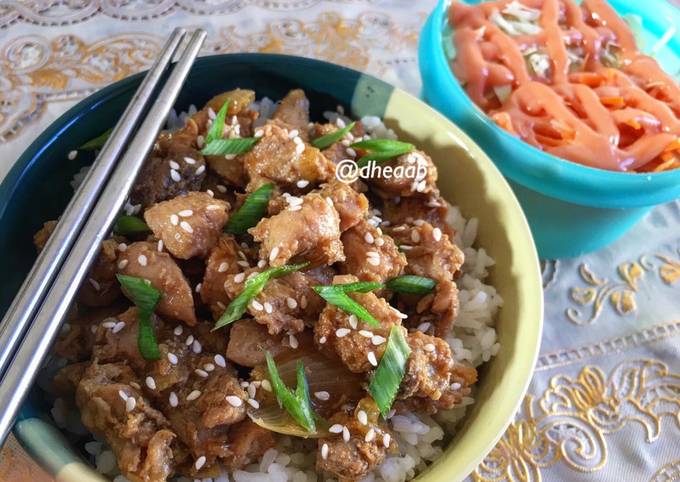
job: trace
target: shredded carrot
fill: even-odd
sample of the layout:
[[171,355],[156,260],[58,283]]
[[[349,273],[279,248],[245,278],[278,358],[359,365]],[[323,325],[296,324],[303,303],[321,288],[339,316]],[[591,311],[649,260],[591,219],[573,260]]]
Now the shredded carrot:
[[624,97],[600,97],[600,101],[603,105],[617,109],[622,108],[626,106]]

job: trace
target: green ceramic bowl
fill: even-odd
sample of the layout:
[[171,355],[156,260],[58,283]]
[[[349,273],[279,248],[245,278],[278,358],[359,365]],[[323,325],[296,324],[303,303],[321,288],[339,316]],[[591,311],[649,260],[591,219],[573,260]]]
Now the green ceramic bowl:
[[[310,98],[314,117],[341,104],[354,116],[378,115],[405,140],[412,142],[433,156],[439,170],[439,185],[445,198],[462,209],[464,216],[480,218],[478,241],[496,261],[490,279],[505,300],[496,323],[501,350],[481,371],[475,403],[443,456],[419,477],[419,481],[448,482],[462,479],[474,469],[502,435],[524,395],[539,348],[542,322],[542,293],[537,256],[527,223],[518,203],[504,179],[488,158],[463,132],[442,116],[414,97],[372,77],[328,63],[294,57],[256,54],[238,54],[202,58],[196,63],[177,103],[178,109],[186,109],[190,103],[201,105],[215,94],[238,86],[253,89],[261,96],[280,99],[290,88],[303,87]],[[71,196],[69,181],[82,165],[92,162],[92,157],[79,155],[73,162],[66,159],[68,153],[116,122],[140,81],[142,76],[136,75],[112,85],[87,98],[54,122],[22,155],[0,187],[0,252],[13,254],[0,257],[0,272],[3,276],[0,292],[0,314],[5,311],[36,256],[30,239],[45,220],[57,218]],[[66,482],[103,480],[68,445],[49,421],[45,395],[36,388],[29,398],[14,431],[21,443],[49,472]]]

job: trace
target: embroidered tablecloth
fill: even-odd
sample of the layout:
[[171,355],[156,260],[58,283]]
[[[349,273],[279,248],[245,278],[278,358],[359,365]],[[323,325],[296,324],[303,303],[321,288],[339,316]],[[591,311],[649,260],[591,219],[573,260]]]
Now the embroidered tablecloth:
[[[680,480],[680,202],[658,207],[620,241],[602,251],[575,259],[544,262],[545,324],[541,353],[533,380],[520,412],[499,443],[470,477],[475,480],[661,481]],[[320,58],[364,70],[418,95],[420,88],[416,51],[419,29],[436,0],[3,0],[0,7],[0,180],[23,150],[45,127],[74,103],[103,86],[147,67],[172,27],[205,27],[209,33],[204,54],[245,51],[286,53]],[[39,482],[50,480],[11,439],[0,454],[0,481]]]

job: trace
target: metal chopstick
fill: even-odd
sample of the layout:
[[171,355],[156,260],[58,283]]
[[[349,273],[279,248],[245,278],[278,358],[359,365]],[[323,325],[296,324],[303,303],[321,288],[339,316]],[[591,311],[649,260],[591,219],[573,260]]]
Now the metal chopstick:
[[5,372],[11,359],[27,328],[52,282],[61,264],[71,248],[94,204],[130,137],[166,69],[185,34],[185,29],[178,28],[173,31],[167,42],[130,102],[86,177],[63,213],[57,226],[32,268],[0,324],[0,376]]
[[101,242],[108,234],[133,185],[135,179],[182,86],[206,36],[205,31],[199,29],[194,33],[158,97],[108,182],[67,258],[64,262],[5,375],[0,383],[0,444],[4,441],[25,396],[60,328],[69,306],[100,249]]

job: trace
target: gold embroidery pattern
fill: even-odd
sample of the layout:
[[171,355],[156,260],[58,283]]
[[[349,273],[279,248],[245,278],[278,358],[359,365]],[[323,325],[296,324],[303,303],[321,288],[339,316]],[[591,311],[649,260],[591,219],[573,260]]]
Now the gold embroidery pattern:
[[656,342],[680,335],[680,320],[651,326],[627,335],[619,336],[600,342],[596,342],[576,348],[557,351],[540,355],[536,364],[535,371],[539,372],[580,362],[589,358],[611,354],[635,347]]
[[[35,1],[7,0],[0,3],[0,28],[7,28],[13,24],[22,22],[48,26],[60,26],[73,24],[85,21],[97,16],[104,16],[114,19],[132,21],[148,20],[171,15],[175,12],[184,12],[195,15],[210,15],[236,13],[249,6],[253,6],[272,11],[288,11],[309,8],[328,0],[213,0],[209,1],[195,0],[158,0],[154,1],[140,0],[113,1],[109,0],[74,0],[70,1],[46,0]],[[334,0],[338,4],[345,4],[344,0]],[[363,0],[368,4],[372,0]]]
[[680,459],[679,459],[665,465],[658,470],[650,480],[649,482],[671,482],[680,481]]
[[658,275],[665,284],[671,285],[680,278],[680,258],[676,259],[672,256],[661,253],[651,255],[644,255],[637,261],[621,263],[617,268],[618,281],[597,276],[585,262],[579,265],[579,274],[587,286],[583,287],[573,287],[570,291],[570,298],[579,305],[590,309],[590,313],[585,314],[579,309],[571,307],[566,309],[566,317],[575,324],[582,325],[591,324],[599,317],[608,301],[619,316],[627,315],[637,310],[636,294],[639,289],[640,283],[646,272],[658,271]]
[[[0,143],[6,142],[17,135],[23,126],[36,119],[42,112],[47,102],[85,97],[98,88],[148,67],[159,50],[163,40],[161,36],[138,32],[114,36],[90,43],[74,35],[60,35],[50,39],[37,35],[19,37],[0,47]],[[349,20],[336,13],[328,12],[319,15],[315,21],[304,22],[296,19],[281,19],[271,22],[262,31],[254,32],[227,25],[205,45],[202,53],[255,52],[284,53],[319,58],[354,68],[381,74],[395,61],[415,63],[415,56],[403,59],[403,52],[413,52],[417,42],[418,30],[426,12],[414,16],[411,25],[398,25],[387,13],[365,12]],[[373,57],[370,52],[379,52],[380,58]]]
[[595,472],[606,466],[608,455],[607,436],[617,432],[630,423],[640,424],[645,430],[647,442],[652,443],[660,437],[665,417],[675,421],[674,429],[680,429],[680,374],[670,372],[665,364],[657,360],[636,360],[619,363],[607,377],[597,366],[585,366],[575,378],[565,375],[558,375],[550,379],[548,387],[539,399],[527,394],[520,414],[491,452],[472,474],[475,481],[541,481],[543,469],[559,463],[566,464],[570,469],[581,472]]

